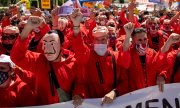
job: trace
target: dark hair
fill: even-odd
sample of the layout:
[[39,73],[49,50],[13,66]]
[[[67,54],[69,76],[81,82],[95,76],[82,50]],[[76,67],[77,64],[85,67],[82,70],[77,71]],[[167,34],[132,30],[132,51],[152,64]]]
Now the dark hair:
[[141,33],[147,33],[146,30],[147,29],[141,28],[135,28],[132,33],[131,37],[134,37],[136,34]]
[[58,34],[60,40],[60,44],[63,45],[64,41],[64,34],[59,30],[51,30],[46,34],[50,34],[53,33]]
[[144,15],[149,15],[149,12],[148,11],[144,11]]

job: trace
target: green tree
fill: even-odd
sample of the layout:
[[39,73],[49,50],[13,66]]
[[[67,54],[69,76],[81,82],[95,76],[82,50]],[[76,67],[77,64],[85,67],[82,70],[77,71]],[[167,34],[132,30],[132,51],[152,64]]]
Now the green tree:
[[8,6],[8,0],[0,0],[0,5],[4,7],[4,6]]
[[[58,4],[60,7],[63,3],[63,0],[58,0]],[[67,1],[69,0],[64,0],[64,3]]]

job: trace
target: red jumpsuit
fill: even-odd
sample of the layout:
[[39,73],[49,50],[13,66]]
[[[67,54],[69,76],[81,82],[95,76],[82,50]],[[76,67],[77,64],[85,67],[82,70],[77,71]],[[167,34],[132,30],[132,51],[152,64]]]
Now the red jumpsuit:
[[[84,67],[86,75],[86,80],[89,96],[89,98],[99,98],[103,97],[108,93],[114,89],[115,89],[118,91],[118,95],[126,94],[128,91],[127,83],[128,85],[127,79],[127,75],[125,71],[121,71],[121,69],[126,69],[129,65],[129,59],[130,57],[129,52],[122,52],[122,48],[120,48],[119,54],[118,52],[108,51],[105,56],[100,56],[96,54],[94,50],[90,50],[88,46],[84,44],[81,34],[80,32],[76,38],[75,36],[73,42],[72,40],[73,48],[76,57]],[[116,56],[115,57],[116,67],[116,75],[117,83],[115,88],[113,88],[114,80],[114,68],[112,59],[112,55]],[[97,67],[97,62],[99,63],[99,68]],[[100,71],[97,70],[99,69],[100,67]],[[100,73],[101,75],[98,74]]]
[[156,77],[161,74],[158,74],[161,72],[156,71],[156,69],[153,61],[156,54],[156,53],[153,49],[149,48],[148,48],[146,52],[145,62],[144,69],[141,63],[141,61],[138,53],[136,49],[134,48],[136,47],[132,47],[130,52],[131,54],[131,62],[130,66],[127,71],[128,76],[129,80],[128,83],[129,81],[129,87],[130,91],[132,91],[144,88],[150,86],[156,85]]
[[[50,65],[49,63],[43,54],[39,53],[32,52],[27,50],[28,43],[28,39],[21,41],[20,38],[19,38],[14,45],[14,46],[11,53],[11,58],[14,63],[23,69],[33,72],[36,76],[36,85],[37,105],[40,105],[51,104],[59,102],[59,100],[57,92],[55,87],[52,88],[53,89],[54,88],[55,96],[52,96],[51,92],[51,88],[49,79],[49,71],[51,71]],[[65,61],[61,62],[52,62],[52,65],[60,86],[64,91],[68,93],[72,92],[72,95],[78,94],[77,95],[85,96],[85,90],[84,86],[83,75],[81,69],[77,64],[77,62],[75,58],[74,59],[74,54],[72,54],[68,51],[63,51],[63,54],[67,56],[67,58]]]
[[3,18],[2,21],[2,28],[3,28],[10,25],[10,17],[7,17],[7,16]]
[[[164,54],[163,55],[160,51],[158,54],[156,60],[158,68],[162,70],[166,71],[166,76],[167,74],[166,81],[168,83],[170,83],[170,76],[172,75],[173,71],[174,64],[177,56],[178,51],[179,53],[179,48],[178,50],[174,50],[166,53]],[[174,77],[174,81],[175,83],[179,83],[180,81],[180,69],[178,69]]]
[[[29,39],[31,40],[30,45],[28,42],[29,46],[29,49],[32,51],[36,52],[43,53],[42,48],[42,40],[41,40],[44,35],[45,37],[45,35],[50,29],[49,25],[47,23],[43,28],[39,27],[38,27],[40,31],[38,34],[37,34],[33,32],[32,31],[29,35]],[[33,38],[33,42],[36,43],[37,41],[37,45],[31,44],[32,40]]]
[[[125,12],[122,12],[121,10],[120,15],[120,19],[118,19],[122,21],[122,24],[123,26],[129,22],[129,21],[125,16]],[[134,16],[134,26],[135,28],[140,27],[140,25],[136,16]],[[120,29],[118,33],[118,37],[121,37],[121,35],[125,35],[126,34],[124,28],[123,28],[121,29]]]
[[167,34],[161,31],[158,31],[158,43],[153,43],[151,36],[147,33],[148,37],[148,41],[149,47],[155,50],[155,51],[159,51],[159,49],[163,46],[165,41],[167,40],[168,36],[166,35]]
[[16,107],[31,106],[36,105],[35,101],[35,97],[34,94],[28,85],[21,80],[18,76],[15,76],[14,83],[15,84],[13,84],[7,88],[0,88],[0,107]]
[[36,81],[36,77],[33,73],[29,71],[23,70],[20,68],[16,66],[15,71],[15,72],[23,82],[27,83],[33,92],[35,93],[35,89],[36,83],[35,83]]

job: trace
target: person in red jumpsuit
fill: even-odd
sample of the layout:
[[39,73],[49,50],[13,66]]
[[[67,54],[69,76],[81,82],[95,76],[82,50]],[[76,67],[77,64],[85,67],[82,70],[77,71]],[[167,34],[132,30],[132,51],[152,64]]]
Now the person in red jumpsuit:
[[82,16],[81,12],[77,9],[75,9],[73,13],[72,13],[70,17],[73,23],[73,38],[74,38],[72,42],[74,52],[76,57],[80,64],[84,67],[86,75],[87,81],[86,79],[86,83],[88,90],[88,97],[91,98],[102,98],[102,104],[108,103],[112,103],[116,96],[119,96],[123,94],[128,92],[126,71],[121,71],[121,69],[126,69],[129,65],[129,61],[128,63],[130,56],[128,51],[129,50],[125,48],[126,44],[119,48],[119,52],[115,52],[107,49],[108,45],[108,29],[104,26],[98,26],[94,28],[92,32],[93,40],[93,47],[89,48],[84,42],[82,38],[81,32],[79,27]]
[[[75,106],[81,104],[83,96],[84,97],[86,97],[85,91],[83,74],[80,67],[78,65],[73,53],[69,52],[68,50],[64,50],[62,49],[62,45],[64,41],[64,38],[63,33],[57,30],[52,30],[47,33],[46,34],[42,39],[42,47],[43,53],[37,53],[27,50],[28,46],[27,42],[28,44],[29,39],[27,38],[29,33],[35,28],[41,25],[42,21],[41,17],[35,16],[31,16],[28,20],[28,21],[15,44],[12,50],[11,57],[12,61],[17,65],[23,69],[33,72],[36,76],[36,86],[37,105],[45,105],[50,104],[67,101],[73,98]],[[69,95],[72,94],[72,97]]]
[[156,59],[158,68],[162,70],[166,71],[167,79],[166,77],[166,82],[169,83],[179,83],[180,81],[180,76],[179,61],[178,52],[179,54],[179,49],[177,50],[171,50],[172,45],[176,43],[180,42],[180,34],[172,33],[169,37],[168,39],[163,46],[160,51],[159,51]]
[[14,65],[10,59],[10,56],[8,56],[3,54],[1,55],[0,56],[0,98],[0,107],[16,107],[31,106],[36,105],[36,103],[34,93],[28,85],[28,84],[22,81],[16,73],[16,70],[14,70]]
[[8,26],[4,27],[3,32],[2,30],[2,35],[0,43],[0,54],[3,54],[10,55],[10,52],[14,44],[14,43],[16,40],[19,34],[19,30],[18,27],[10,25],[11,26]]
[[158,19],[155,17],[150,17],[150,18],[146,20],[146,25],[148,40],[149,47],[155,50],[155,51],[159,51],[159,50],[163,45],[168,36],[167,36],[165,32],[161,32],[163,31],[159,30]]
[[[154,61],[153,61],[156,54],[156,51],[151,48],[148,47],[148,38],[146,34],[146,30],[142,28],[135,28],[134,30],[134,25],[130,22],[124,26],[124,28],[126,32],[126,38],[132,38],[132,44],[130,48],[131,59],[130,62],[130,66],[127,70],[129,86],[130,91],[133,91],[147,87],[156,85],[156,80],[159,84],[160,80],[162,83],[164,80],[164,76],[163,72],[160,72],[156,70],[156,67]],[[130,42],[129,44],[131,44]]]

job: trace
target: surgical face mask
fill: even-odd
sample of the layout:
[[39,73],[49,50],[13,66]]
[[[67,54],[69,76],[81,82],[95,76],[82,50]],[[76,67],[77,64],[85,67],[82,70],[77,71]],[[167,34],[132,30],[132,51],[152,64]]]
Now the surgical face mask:
[[94,51],[100,56],[104,56],[107,50],[107,44],[94,44]]
[[100,25],[102,26],[106,25],[106,22],[104,21],[100,21]]
[[8,72],[4,72],[0,71],[0,85],[7,81],[9,77]]
[[136,44],[136,50],[138,51],[139,55],[145,55],[146,53],[147,47],[148,49],[148,44],[146,43],[144,44]]

